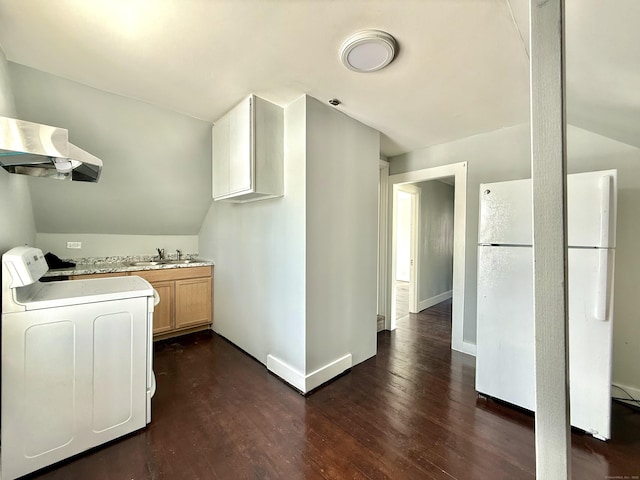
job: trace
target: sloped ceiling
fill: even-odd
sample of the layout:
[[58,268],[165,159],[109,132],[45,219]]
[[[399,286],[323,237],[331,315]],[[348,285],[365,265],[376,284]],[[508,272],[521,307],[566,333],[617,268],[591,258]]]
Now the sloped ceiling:
[[[529,121],[529,81],[528,0],[159,0],[0,0],[0,46],[18,71],[26,67],[201,120],[205,124],[213,122],[251,92],[284,106],[304,92],[324,102],[334,97],[342,100],[341,111],[382,132],[381,153],[390,156]],[[566,0],[568,122],[640,148],[640,0]],[[338,53],[341,43],[354,32],[370,28],[383,29],[396,37],[400,47],[398,57],[386,70],[370,74],[355,73],[341,66]],[[210,200],[202,195],[196,206],[198,212],[186,227],[173,220],[156,221],[154,231],[170,228],[170,233],[193,232]],[[174,206],[177,202],[163,194],[167,179],[142,185],[150,205],[139,206],[149,212],[161,200]],[[119,229],[126,233],[147,233],[131,215]],[[202,192],[210,188],[210,179],[200,173],[196,184],[186,179],[182,182]],[[103,232],[114,231],[114,219],[99,227]],[[20,86],[24,107],[30,92]],[[52,218],[35,201],[34,208],[42,210],[42,218]],[[104,194],[105,199],[114,198],[111,186]],[[34,114],[40,107],[32,102],[29,107]],[[91,145],[75,142],[91,152]]]
[[[528,119],[528,0],[305,0],[301,1],[229,0],[153,1],[145,0],[0,0],[0,42],[9,60],[104,90],[213,122],[251,91],[283,105],[304,92],[321,100],[338,97],[344,112],[383,132],[382,154],[393,155],[524,122]],[[570,122],[639,147],[640,67],[640,1],[566,0],[567,22],[568,91]],[[379,28],[394,34],[400,45],[399,58],[386,70],[369,75],[347,71],[338,61],[338,50],[344,38],[363,28]]]
[[74,233],[164,235],[197,235],[211,202],[211,124],[142,102],[111,94],[33,69],[10,63],[10,74],[19,116],[27,120],[68,128],[70,140],[103,160],[104,165],[99,183],[66,182],[44,178],[28,177],[37,233]]
[[[597,0],[566,0],[566,41],[567,111],[569,123],[640,148],[640,3],[636,0],[601,1]],[[528,53],[529,49],[528,0],[510,0],[510,5]]]
[[[337,97],[342,101],[341,110],[383,132],[383,154],[392,155],[528,121],[528,0],[311,0],[295,1],[253,0],[238,1],[60,0],[0,0],[0,42],[9,60],[107,91],[138,99],[198,118],[213,122],[251,91],[283,105],[304,92],[321,100]],[[567,0],[568,95],[573,123],[637,146],[640,110],[640,66],[640,1]],[[338,51],[343,39],[363,28],[379,28],[394,34],[400,45],[399,57],[387,70],[367,75],[348,71],[338,62]]]
[[[182,1],[118,0],[0,0],[0,42],[9,60],[104,90],[143,101],[213,122],[252,91],[283,106],[304,92],[324,102],[335,96],[343,102],[340,110],[383,132],[382,153],[391,155],[527,121],[528,113],[528,61],[506,0],[319,0],[285,1],[264,0],[224,1],[198,0]],[[339,61],[339,46],[351,33],[368,28],[384,29],[396,37],[401,48],[398,57],[388,69],[369,75],[346,70]]]

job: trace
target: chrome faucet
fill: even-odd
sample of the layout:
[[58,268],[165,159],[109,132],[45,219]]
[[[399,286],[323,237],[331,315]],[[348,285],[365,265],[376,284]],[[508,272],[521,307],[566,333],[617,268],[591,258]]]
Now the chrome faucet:
[[181,260],[182,252],[181,250],[177,249],[176,248],[177,256],[177,260]]
[[158,254],[159,260],[164,260],[165,256],[165,250],[160,248],[155,249],[157,250]]

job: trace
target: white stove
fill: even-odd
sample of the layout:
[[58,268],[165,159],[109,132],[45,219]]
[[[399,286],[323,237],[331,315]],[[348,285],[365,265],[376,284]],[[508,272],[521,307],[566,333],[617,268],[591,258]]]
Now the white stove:
[[134,276],[43,283],[39,281],[48,268],[41,250],[30,247],[15,247],[2,256],[2,349],[1,472],[3,480],[14,479],[144,427],[151,419],[151,400],[155,387],[152,365],[152,336],[154,301],[154,290],[145,279]]

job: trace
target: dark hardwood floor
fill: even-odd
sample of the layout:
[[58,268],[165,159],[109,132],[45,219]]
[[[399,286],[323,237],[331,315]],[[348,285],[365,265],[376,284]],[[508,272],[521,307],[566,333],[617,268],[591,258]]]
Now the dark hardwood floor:
[[401,319],[410,313],[409,310],[409,282],[406,282],[397,280],[395,281],[396,295],[396,319]]
[[[378,337],[378,354],[305,398],[267,372],[265,367],[214,333],[204,332],[156,344],[155,367],[158,389],[153,399],[153,422],[145,429],[53,467],[32,478],[73,480],[206,479],[527,479],[535,478],[533,416],[490,400],[478,398],[474,390],[474,358],[450,350],[450,302],[445,302],[400,323],[395,333],[381,332]],[[578,432],[572,433],[572,466],[574,479],[638,478],[640,474],[640,412],[614,402],[612,440],[605,443]]]

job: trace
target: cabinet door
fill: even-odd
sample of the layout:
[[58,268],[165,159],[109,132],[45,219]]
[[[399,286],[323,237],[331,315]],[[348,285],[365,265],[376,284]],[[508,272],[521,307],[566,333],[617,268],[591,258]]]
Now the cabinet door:
[[155,282],[151,284],[158,293],[160,297],[160,302],[154,307],[153,326],[153,335],[158,334],[173,330],[174,300],[174,282],[168,281],[166,282]]
[[212,319],[212,286],[211,277],[202,278],[183,280],[179,280],[175,282],[176,299],[176,316],[175,327],[179,328],[211,323]]
[[230,112],[230,128],[229,132],[230,136],[229,169],[229,193],[235,193],[245,191],[250,191],[252,187],[252,129],[252,97],[249,97]]
[[215,123],[213,130],[213,197],[215,198],[227,195],[229,192],[229,174],[230,152],[230,126],[231,122],[229,113]]

